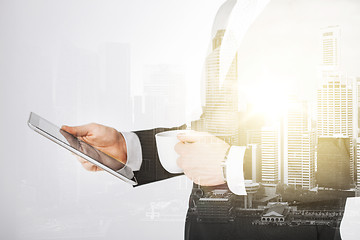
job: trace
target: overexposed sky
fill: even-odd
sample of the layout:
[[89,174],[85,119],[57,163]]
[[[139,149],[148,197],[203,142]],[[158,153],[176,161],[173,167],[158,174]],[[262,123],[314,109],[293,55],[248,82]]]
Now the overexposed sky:
[[[127,1],[38,1],[2,1],[0,21],[2,35],[7,37],[0,39],[5,52],[16,46],[12,51],[19,51],[27,45],[49,52],[56,52],[60,45],[68,44],[77,46],[85,51],[96,52],[102,42],[112,42],[129,43],[131,47],[131,77],[133,94],[141,94],[144,75],[143,71],[144,65],[169,64],[184,67],[188,89],[188,103],[199,102],[200,82],[203,64],[207,53],[211,35],[211,29],[214,17],[223,0],[201,1],[183,1],[167,0],[147,1],[143,0]],[[262,87],[264,82],[277,85],[287,85],[305,97],[313,97],[317,85],[320,48],[319,29],[331,25],[340,25],[342,34],[341,55],[342,68],[351,76],[360,76],[357,60],[360,52],[359,42],[360,16],[360,2],[355,0],[272,0],[246,34],[239,51],[239,75],[241,84],[251,85],[254,89]]]
[[341,69],[351,76],[360,76],[359,62],[360,50],[360,17],[359,13],[360,7],[360,2],[355,0],[340,1],[336,0],[304,0],[300,1],[284,0],[273,0],[268,5],[249,30],[239,50],[239,74],[241,83],[255,87],[287,85],[286,89],[306,98],[313,98],[316,91],[321,59],[320,44],[320,29],[329,26],[339,25],[341,29]]

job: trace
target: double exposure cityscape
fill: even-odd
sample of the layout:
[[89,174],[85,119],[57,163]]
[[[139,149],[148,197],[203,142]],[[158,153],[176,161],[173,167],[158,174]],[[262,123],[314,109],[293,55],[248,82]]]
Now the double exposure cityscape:
[[321,55],[321,80],[317,90],[316,103],[301,99],[295,95],[288,95],[285,110],[275,118],[270,119],[263,115],[252,112],[251,102],[245,112],[239,112],[238,107],[237,74],[237,55],[234,59],[223,85],[219,85],[219,49],[225,30],[219,30],[213,40],[212,45],[213,49],[206,59],[206,101],[202,122],[193,127],[198,130],[206,130],[236,145],[247,146],[244,162],[244,168],[247,196],[236,196],[225,189],[217,189],[204,192],[199,188],[195,194],[190,212],[198,221],[209,222],[232,222],[239,225],[238,229],[244,233],[248,229],[259,228],[264,235],[278,231],[291,231],[301,239],[305,239],[307,230],[311,232],[311,227],[324,228],[330,237],[338,230],[343,215],[346,198],[357,196],[360,178],[356,177],[360,174],[360,142],[358,136],[358,114],[360,78],[349,76],[341,68],[340,60],[341,44],[341,26],[328,26],[319,30]]

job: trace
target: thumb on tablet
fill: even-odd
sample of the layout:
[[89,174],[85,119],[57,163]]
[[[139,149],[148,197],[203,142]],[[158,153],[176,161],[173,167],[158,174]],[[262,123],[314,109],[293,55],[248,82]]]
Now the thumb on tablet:
[[63,130],[77,137],[80,137],[88,135],[89,129],[87,125],[71,127],[69,126],[64,125],[60,128]]

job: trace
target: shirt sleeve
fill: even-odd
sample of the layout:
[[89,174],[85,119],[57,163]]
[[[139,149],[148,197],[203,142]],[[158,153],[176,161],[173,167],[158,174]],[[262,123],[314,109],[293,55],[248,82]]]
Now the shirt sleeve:
[[244,146],[232,146],[229,151],[226,163],[226,173],[227,183],[230,190],[232,192],[237,195],[247,195],[245,187],[245,183],[243,169],[243,163],[246,147]]
[[127,152],[127,159],[126,166],[130,167],[132,171],[139,171],[142,163],[142,151],[140,141],[138,137],[135,133],[131,132],[120,132],[123,136],[125,140],[126,144]]

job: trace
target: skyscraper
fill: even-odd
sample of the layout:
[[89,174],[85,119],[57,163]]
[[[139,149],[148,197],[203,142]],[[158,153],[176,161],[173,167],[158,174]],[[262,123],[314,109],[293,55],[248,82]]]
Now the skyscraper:
[[356,184],[358,189],[360,189],[360,176],[359,178],[360,174],[360,138],[357,138],[356,149],[356,153],[357,159],[356,163],[357,173]]
[[261,176],[262,182],[266,183],[277,184],[280,179],[280,175],[281,171],[280,167],[281,159],[281,146],[280,131],[279,126],[273,126],[271,127],[263,127],[261,133]]
[[252,182],[257,183],[261,182],[261,146],[258,144],[248,144],[247,147],[247,151],[245,152],[244,161],[244,178],[247,180],[252,180]]
[[331,27],[322,28],[320,31],[321,37],[320,35],[321,41],[321,63],[323,72],[331,71],[335,71],[339,70],[340,64],[340,27],[338,26],[329,26]]
[[246,109],[245,111],[240,111],[239,114],[239,145],[244,146],[248,145],[249,144],[261,144],[261,128],[264,126],[265,122],[265,118],[263,114],[255,112],[252,104],[247,104]]
[[357,120],[356,118],[357,122],[357,136],[355,137],[360,137],[359,135],[360,131],[359,132],[360,122],[360,77],[358,77],[356,78],[356,82],[357,100],[356,98],[355,102],[357,106]]
[[312,128],[307,102],[298,100],[296,97],[291,97],[285,118],[284,145],[284,183],[290,185],[297,187],[301,187],[305,189],[310,189],[314,187],[315,157],[315,133]]
[[360,109],[360,78],[359,76],[356,80],[357,98],[355,102],[357,107],[357,115],[355,119],[356,120],[358,120],[354,122],[357,123],[356,128],[357,126],[356,140],[356,161],[355,165],[356,169],[356,184],[358,189],[360,189],[360,133]]
[[318,137],[341,135],[344,137],[348,137],[350,142],[349,146],[350,158],[350,171],[351,177],[354,181],[356,171],[355,166],[354,139],[357,128],[354,128],[354,94],[357,94],[354,91],[353,80],[340,71],[340,28],[337,26],[321,29],[322,72],[322,81],[317,93],[317,133]]
[[325,78],[317,94],[317,118],[318,122],[317,127],[317,133],[319,137],[326,136],[342,135],[348,137],[350,140],[349,150],[350,154],[350,172],[353,179],[355,174],[354,169],[354,150],[353,148],[354,144],[353,137],[354,139],[353,118],[353,90],[351,81],[346,76],[342,76],[337,73],[333,73],[332,75],[328,75],[326,79]]
[[206,80],[206,93],[205,95],[206,99],[204,111],[205,122],[207,131],[217,136],[222,137],[233,143],[237,143],[238,139],[237,133],[238,125],[237,117],[238,105],[238,93],[237,80],[238,76],[237,67],[237,54],[235,56],[222,86],[219,85],[220,57],[220,47],[224,36],[225,30],[218,30],[212,42],[212,51],[208,56],[206,60],[206,67],[205,72]]

